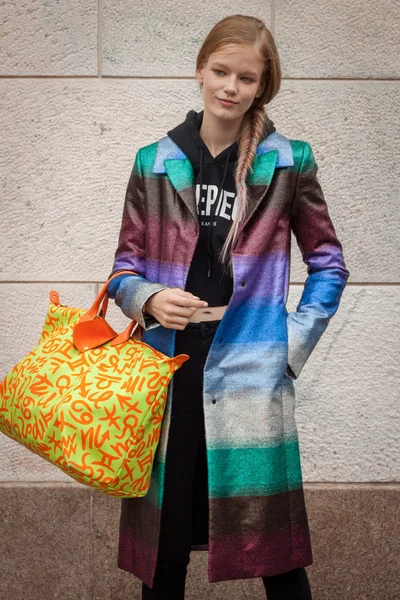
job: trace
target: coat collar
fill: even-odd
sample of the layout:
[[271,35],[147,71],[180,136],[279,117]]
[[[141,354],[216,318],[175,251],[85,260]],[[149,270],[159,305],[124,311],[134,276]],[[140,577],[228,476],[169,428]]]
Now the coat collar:
[[[294,162],[292,149],[289,139],[275,131],[267,136],[258,146],[252,164],[247,177],[247,183],[251,188],[251,204],[243,226],[251,217],[267,191],[271,182],[276,168],[293,166]],[[186,155],[168,135],[159,140],[152,172],[156,174],[166,174],[171,183],[180,197],[188,206],[194,218],[198,220],[195,189],[195,176],[192,164]]]

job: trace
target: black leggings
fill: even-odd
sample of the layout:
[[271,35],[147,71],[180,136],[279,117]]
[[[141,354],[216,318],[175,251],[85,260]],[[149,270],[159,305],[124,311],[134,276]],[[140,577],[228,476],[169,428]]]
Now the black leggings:
[[[173,397],[170,430],[167,448],[165,481],[158,560],[153,589],[142,583],[142,600],[184,600],[186,578],[193,538],[201,544],[207,544],[208,520],[208,495],[206,449],[203,406],[203,370],[212,340],[220,320],[189,323],[184,330],[177,330],[176,337],[175,354],[186,353],[191,357],[174,373]],[[278,575],[261,577],[268,600],[311,600],[311,592],[305,568],[299,568]]]

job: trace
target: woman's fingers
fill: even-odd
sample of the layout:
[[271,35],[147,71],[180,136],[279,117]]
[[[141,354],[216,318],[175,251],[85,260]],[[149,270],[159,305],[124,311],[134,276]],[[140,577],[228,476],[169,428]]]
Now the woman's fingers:
[[171,301],[175,303],[180,306],[193,307],[197,307],[195,308],[201,307],[208,306],[208,303],[200,299],[199,297],[195,296],[189,292],[184,291],[179,288],[172,288],[172,292],[175,294],[171,297]]

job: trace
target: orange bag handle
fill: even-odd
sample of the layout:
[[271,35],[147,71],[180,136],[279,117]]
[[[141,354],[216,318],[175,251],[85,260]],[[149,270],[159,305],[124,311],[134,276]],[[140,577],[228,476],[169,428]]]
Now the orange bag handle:
[[[112,275],[103,286],[91,307],[84,313],[75,326],[73,330],[73,340],[75,347],[82,352],[99,346],[109,341],[114,346],[127,341],[132,334],[134,330],[139,324],[133,319],[126,328],[119,334],[109,325],[105,319],[108,306],[108,296],[106,291],[109,283],[112,279],[124,273],[138,274],[129,270],[120,270]],[[100,315],[97,314],[101,305]]]

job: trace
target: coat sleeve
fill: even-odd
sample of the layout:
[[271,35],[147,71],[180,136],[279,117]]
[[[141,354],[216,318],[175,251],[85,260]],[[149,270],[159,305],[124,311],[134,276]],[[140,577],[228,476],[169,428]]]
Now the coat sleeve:
[[146,330],[152,329],[162,324],[151,315],[144,313],[143,306],[150,296],[168,287],[159,283],[150,281],[144,277],[146,259],[145,254],[146,242],[145,238],[146,220],[146,207],[145,190],[139,150],[136,155],[133,168],[128,183],[125,198],[118,244],[115,254],[113,267],[109,277],[120,270],[132,270],[135,274],[123,274],[119,277],[115,277],[107,287],[107,292],[110,298],[114,298],[115,302],[126,316],[136,321]]
[[308,142],[304,142],[302,157],[291,214],[291,227],[302,255],[303,261],[307,266],[307,277],[301,297],[295,312],[289,312],[287,316],[288,342],[288,356],[287,375],[293,379],[297,379],[302,369],[339,306],[342,294],[350,274],[343,259],[342,246],[336,235],[320,183],[317,177],[318,166],[315,160],[311,146]]

